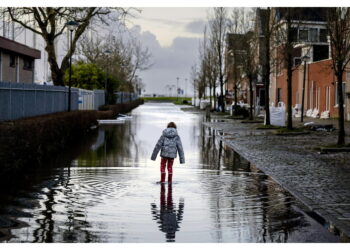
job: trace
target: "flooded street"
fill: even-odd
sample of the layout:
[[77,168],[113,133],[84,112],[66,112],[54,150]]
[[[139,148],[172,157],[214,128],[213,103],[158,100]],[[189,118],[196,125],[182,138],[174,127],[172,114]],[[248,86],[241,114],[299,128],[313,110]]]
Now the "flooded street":
[[[4,242],[109,242],[113,243],[130,242],[233,242],[339,242],[338,237],[327,231],[326,227],[307,213],[305,208],[271,179],[218,140],[216,131],[204,129],[201,124],[203,117],[199,114],[182,111],[179,106],[168,104],[147,103],[139,107],[132,112],[133,119],[125,123],[111,126],[101,126],[81,148],[72,162],[57,164],[52,171],[41,173],[33,181],[34,185],[19,190],[14,194],[4,196],[1,205],[0,222],[14,225],[0,229],[0,239]],[[163,130],[169,121],[174,121],[177,125],[185,153],[186,164],[180,165],[177,157],[174,163],[173,185],[161,185],[156,183],[160,178],[160,157],[155,161],[150,160],[152,151]]]

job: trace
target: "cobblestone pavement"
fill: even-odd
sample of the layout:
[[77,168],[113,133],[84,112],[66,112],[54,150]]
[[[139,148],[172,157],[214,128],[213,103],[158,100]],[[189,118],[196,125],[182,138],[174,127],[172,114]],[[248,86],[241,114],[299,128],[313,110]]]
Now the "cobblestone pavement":
[[[257,167],[269,175],[278,183],[302,202],[311,210],[323,218],[330,230],[335,230],[339,231],[342,239],[348,242],[350,234],[350,153],[319,154],[319,151],[315,148],[329,144],[336,143],[337,139],[337,131],[329,132],[317,132],[313,131],[309,134],[305,135],[291,136],[281,136],[274,134],[272,130],[262,130],[255,128],[262,124],[251,124],[243,123],[239,120],[216,118],[212,118],[211,122],[205,122],[204,125],[216,130],[226,144]],[[350,142],[350,138],[348,135],[345,141]],[[322,122],[330,124],[330,120]],[[350,124],[346,124],[348,132]]]

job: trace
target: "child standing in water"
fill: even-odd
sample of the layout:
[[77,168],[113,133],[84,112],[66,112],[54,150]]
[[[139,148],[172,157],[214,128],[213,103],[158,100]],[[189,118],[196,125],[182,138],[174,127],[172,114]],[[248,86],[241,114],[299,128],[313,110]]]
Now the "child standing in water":
[[180,159],[180,164],[186,163],[185,162],[184,154],[183,150],[181,140],[178,134],[177,135],[176,125],[174,122],[170,122],[167,126],[167,128],[163,130],[162,135],[159,139],[152,153],[151,160],[156,160],[157,155],[160,149],[161,151],[160,155],[161,157],[161,163],[160,167],[161,173],[161,183],[165,183],[166,172],[165,170],[167,165],[168,173],[168,183],[172,183],[172,166],[178,152]]

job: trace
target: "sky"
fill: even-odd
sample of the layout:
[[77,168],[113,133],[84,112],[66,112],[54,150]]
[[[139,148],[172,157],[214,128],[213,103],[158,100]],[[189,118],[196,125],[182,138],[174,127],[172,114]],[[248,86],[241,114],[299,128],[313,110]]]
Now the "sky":
[[[255,0],[247,0],[237,3],[231,0],[170,0],[166,1],[148,0],[106,0],[99,2],[92,0],[63,0],[58,2],[54,0],[35,0],[35,6],[80,6],[85,7],[98,5],[103,6],[136,7],[140,9],[142,13],[135,13],[134,17],[130,17],[127,23],[128,28],[138,37],[144,47],[148,48],[152,55],[151,61],[153,64],[151,68],[145,71],[139,72],[138,75],[142,80],[145,85],[143,94],[162,94],[175,96],[176,85],[184,90],[185,94],[192,96],[193,92],[193,87],[190,81],[190,75],[191,67],[198,61],[199,45],[203,35],[204,26],[207,22],[208,13],[213,7],[224,6],[228,6],[232,7],[238,4],[236,7],[279,6],[291,6],[291,2],[284,0],[268,0],[263,2]],[[331,3],[320,0],[293,0],[293,6],[326,6]],[[23,6],[23,0],[11,0],[12,6]],[[347,0],[338,0],[338,4],[348,5]],[[27,0],[33,4],[34,0]],[[138,6],[147,6],[142,8]]]
[[193,88],[190,82],[190,73],[191,67],[196,61],[198,57],[198,49],[200,40],[203,36],[203,31],[207,18],[207,14],[210,8],[200,7],[147,7],[141,8],[141,13],[137,14],[135,18],[131,18],[126,25],[138,36],[144,47],[148,47],[152,55],[151,60],[153,64],[151,68],[145,71],[138,73],[145,85],[144,94],[162,94],[175,96],[175,85],[184,90],[184,94],[192,95]]

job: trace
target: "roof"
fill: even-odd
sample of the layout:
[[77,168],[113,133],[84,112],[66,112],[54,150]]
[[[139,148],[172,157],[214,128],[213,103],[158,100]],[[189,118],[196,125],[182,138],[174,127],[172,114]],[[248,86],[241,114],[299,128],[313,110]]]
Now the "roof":
[[41,54],[40,50],[34,49],[30,47],[12,40],[8,39],[4,37],[0,36],[0,49],[1,49],[13,52],[18,54],[27,56],[35,59],[39,59],[41,58]]

